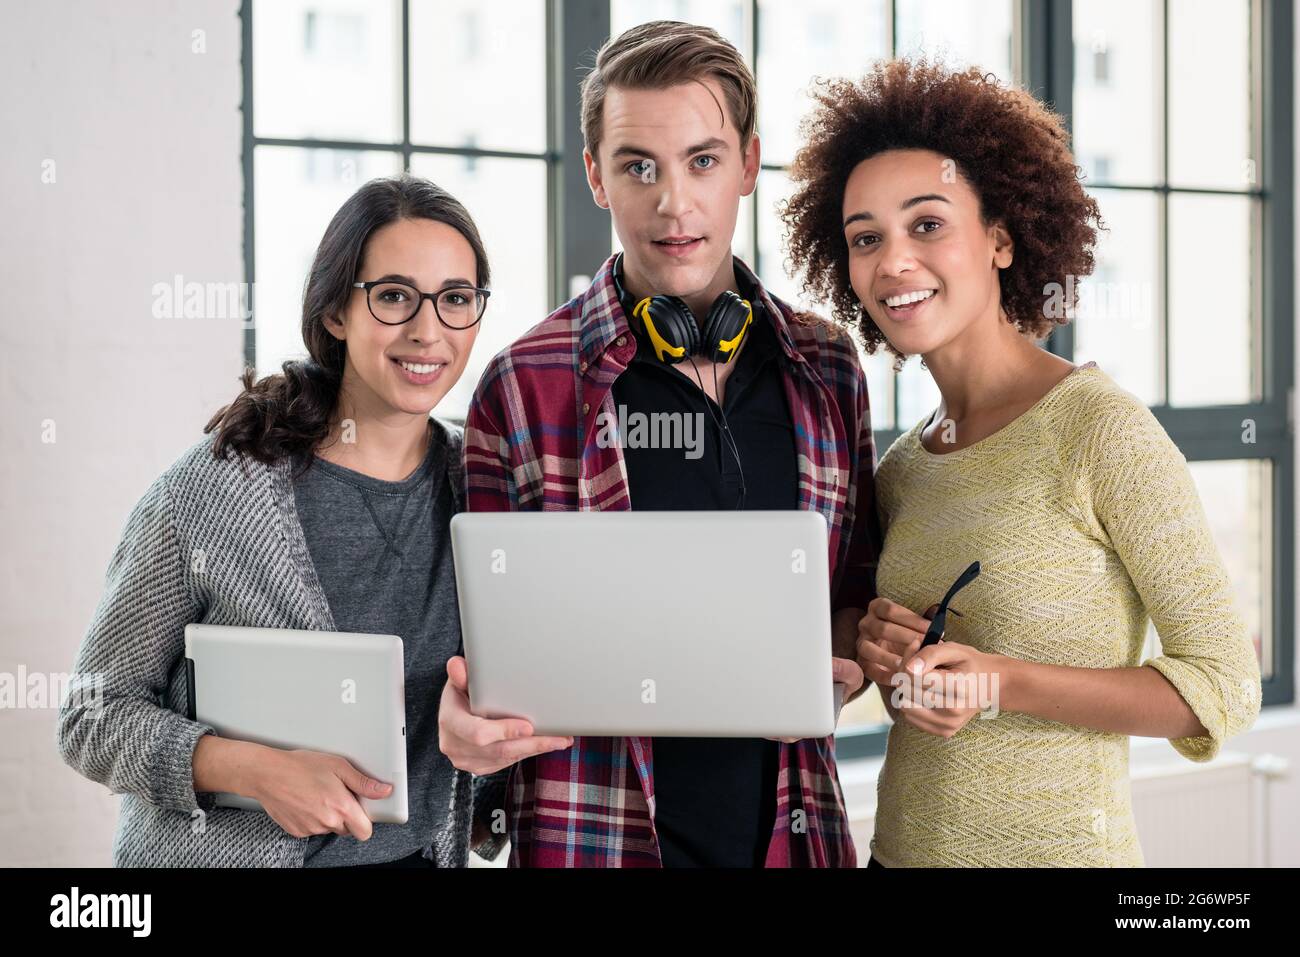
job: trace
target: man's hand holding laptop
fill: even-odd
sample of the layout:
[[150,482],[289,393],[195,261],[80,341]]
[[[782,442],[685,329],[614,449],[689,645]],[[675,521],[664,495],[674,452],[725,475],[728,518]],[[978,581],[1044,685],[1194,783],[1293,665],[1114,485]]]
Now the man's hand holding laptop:
[[[842,706],[856,696],[865,683],[865,674],[857,660],[832,656],[832,678],[840,693],[840,706],[836,714],[837,726]],[[841,638],[840,631],[845,625],[856,635],[858,615],[853,613],[858,609],[852,609],[848,615],[836,615],[834,625],[837,647]],[[794,743],[801,739],[796,737],[767,738],[787,744]]]
[[444,688],[439,707],[439,742],[441,750],[458,769],[478,775],[487,775],[512,765],[523,759],[547,752],[572,747],[573,737],[535,736],[528,720],[512,718],[492,719],[480,717],[471,712],[468,694],[468,673],[465,657],[454,656],[447,661],[448,680]]
[[[465,659],[456,655],[447,662],[448,681],[444,688],[439,709],[440,747],[456,768],[479,775],[491,774],[528,757],[573,746],[573,737],[535,736],[529,721],[514,718],[490,719],[477,716],[472,713],[468,696],[468,674]],[[864,684],[863,670],[855,660],[832,657],[833,682],[843,686],[842,703],[850,700]],[[796,737],[767,738],[789,744],[801,739]]]

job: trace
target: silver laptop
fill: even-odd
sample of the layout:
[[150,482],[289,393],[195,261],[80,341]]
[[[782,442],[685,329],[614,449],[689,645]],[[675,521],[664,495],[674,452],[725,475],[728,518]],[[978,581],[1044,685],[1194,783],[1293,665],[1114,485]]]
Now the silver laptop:
[[793,510],[734,512],[594,512],[470,513],[453,516],[451,527],[472,711],[484,717],[526,717],[539,735],[819,737],[833,732],[842,686],[832,686],[827,526],[821,513]]
[[[185,629],[185,654],[190,693],[190,718],[212,725],[221,736],[286,749],[309,749],[342,756],[364,773],[394,786],[387,798],[358,800],[372,822],[405,823],[408,818],[403,645],[398,636],[191,624]],[[222,792],[214,797],[218,806],[261,809],[257,800]]]

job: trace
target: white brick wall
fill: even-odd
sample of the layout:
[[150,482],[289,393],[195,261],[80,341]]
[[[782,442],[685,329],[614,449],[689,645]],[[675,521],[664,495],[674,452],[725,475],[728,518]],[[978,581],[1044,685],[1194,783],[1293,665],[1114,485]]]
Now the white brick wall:
[[[199,436],[208,416],[233,395],[242,362],[239,320],[155,319],[152,286],[180,274],[192,282],[242,282],[241,70],[238,0],[138,0],[116,4],[45,0],[6,5],[0,39],[0,210],[0,672],[67,672],[100,593],[106,565],[130,507],[157,474]],[[0,710],[0,865],[108,865],[118,799],[61,763],[54,744],[54,710]],[[192,52],[194,30],[204,30],[205,53]],[[55,443],[42,443],[43,421],[55,424]],[[42,183],[45,160],[54,160],[54,183]]]

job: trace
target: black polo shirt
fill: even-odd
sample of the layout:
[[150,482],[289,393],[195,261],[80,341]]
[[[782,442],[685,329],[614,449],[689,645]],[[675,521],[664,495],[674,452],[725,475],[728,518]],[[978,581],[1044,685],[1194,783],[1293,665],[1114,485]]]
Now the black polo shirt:
[[[679,448],[624,448],[631,508],[638,510],[732,510],[738,506],[741,472],[729,443],[722,442],[716,422],[725,415],[743,467],[746,511],[798,508],[798,475],[792,419],[784,390],[781,365],[785,361],[769,316],[757,309],[748,335],[725,386],[722,410],[701,390],[689,361],[674,367],[659,362],[640,328],[633,324],[638,348],[628,367],[611,385],[615,406],[624,406],[629,417],[636,412],[702,414],[704,427],[703,456],[691,459]],[[652,760],[656,802],[655,821],[664,866],[763,866],[775,819],[779,744],[765,739],[660,737],[653,740]]]

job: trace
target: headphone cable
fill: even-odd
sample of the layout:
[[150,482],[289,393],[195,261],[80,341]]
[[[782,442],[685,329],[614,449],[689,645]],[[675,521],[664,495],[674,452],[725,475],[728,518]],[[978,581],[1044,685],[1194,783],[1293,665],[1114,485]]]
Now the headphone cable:
[[[709,398],[703,387],[703,383],[693,356],[688,357],[705,401],[706,409],[718,430],[724,445],[729,446],[737,465],[740,482],[740,490],[736,510],[743,510],[746,494],[746,486],[743,469],[735,440],[726,422],[726,417],[722,405],[718,403],[719,412],[723,418],[720,424],[709,404]],[[716,396],[718,393],[717,370],[716,361],[713,366],[713,376]]]

